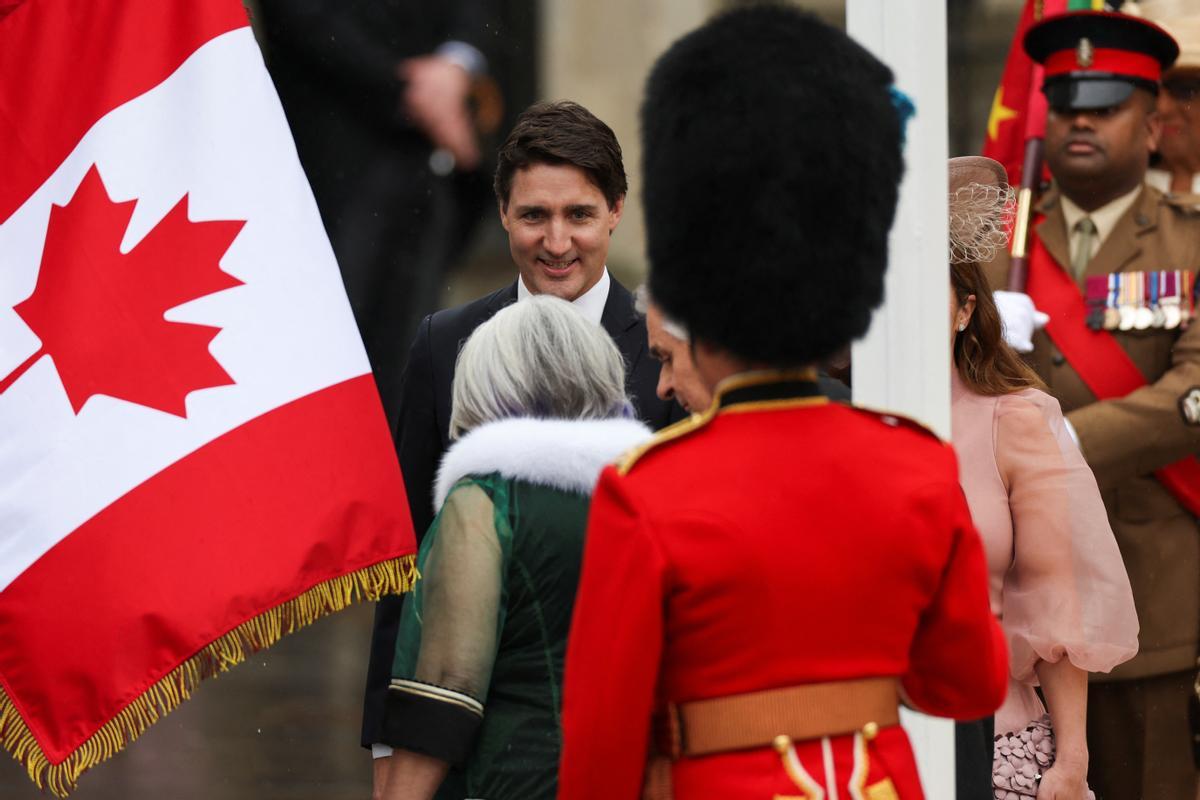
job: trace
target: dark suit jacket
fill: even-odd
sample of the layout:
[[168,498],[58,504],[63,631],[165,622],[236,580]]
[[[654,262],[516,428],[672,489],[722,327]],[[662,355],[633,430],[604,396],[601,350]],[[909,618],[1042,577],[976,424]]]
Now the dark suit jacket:
[[[448,447],[452,381],[459,348],[476,328],[518,297],[515,283],[470,303],[427,316],[420,325],[409,354],[402,385],[398,416],[393,427],[415,530],[419,541],[433,520],[432,487],[440,459]],[[662,401],[654,394],[661,366],[649,355],[645,320],[635,312],[632,294],[613,278],[600,322],[616,343],[626,363],[627,391],[641,420],[656,431],[684,417],[682,409],[674,401]],[[401,596],[386,597],[377,603],[364,705],[362,744],[366,747],[381,740],[381,729],[402,600]]]

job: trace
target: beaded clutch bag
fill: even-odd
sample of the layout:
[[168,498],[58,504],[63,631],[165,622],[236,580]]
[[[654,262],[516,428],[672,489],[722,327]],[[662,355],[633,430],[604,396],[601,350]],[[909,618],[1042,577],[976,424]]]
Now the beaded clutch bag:
[[993,787],[995,800],[1017,800],[1036,797],[1042,773],[1052,766],[1055,756],[1054,739],[1049,716],[1045,715],[1020,731],[1001,734],[995,737],[993,769]]
[[[995,800],[1021,800],[1025,798],[1036,798],[1041,777],[1055,762],[1055,742],[1050,717],[1046,714],[1020,731],[995,736],[993,770],[993,788]],[[1090,789],[1087,793],[1087,800],[1095,800]]]

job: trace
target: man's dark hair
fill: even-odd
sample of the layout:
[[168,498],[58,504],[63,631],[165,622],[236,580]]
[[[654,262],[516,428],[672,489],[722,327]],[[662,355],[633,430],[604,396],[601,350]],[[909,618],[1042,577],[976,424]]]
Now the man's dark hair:
[[610,208],[628,191],[620,146],[611,128],[581,105],[571,101],[536,103],[520,114],[512,131],[500,149],[494,180],[494,189],[500,204],[507,206],[513,178],[516,172],[536,164],[571,165],[584,171],[595,186],[603,193]]

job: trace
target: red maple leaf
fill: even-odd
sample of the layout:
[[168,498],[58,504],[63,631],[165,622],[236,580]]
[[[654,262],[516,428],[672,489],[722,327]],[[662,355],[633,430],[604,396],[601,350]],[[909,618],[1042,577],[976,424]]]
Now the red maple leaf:
[[32,294],[13,308],[40,339],[43,347],[0,382],[2,393],[43,355],[51,355],[76,415],[91,396],[101,394],[186,417],[185,397],[193,390],[232,384],[233,380],[207,349],[220,328],[165,320],[163,313],[187,301],[242,284],[217,265],[243,226],[245,221],[189,221],[186,194],[127,255],[119,249],[137,201],[112,202],[94,164],[67,205],[52,206],[37,283]]

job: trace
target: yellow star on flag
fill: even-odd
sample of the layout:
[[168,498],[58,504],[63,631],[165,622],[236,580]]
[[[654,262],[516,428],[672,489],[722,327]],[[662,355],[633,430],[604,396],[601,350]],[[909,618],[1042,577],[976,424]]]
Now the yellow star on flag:
[[988,137],[992,142],[997,139],[1000,124],[1018,116],[1018,111],[1003,105],[1003,87],[998,87],[994,97],[993,103],[990,111],[987,126]]

